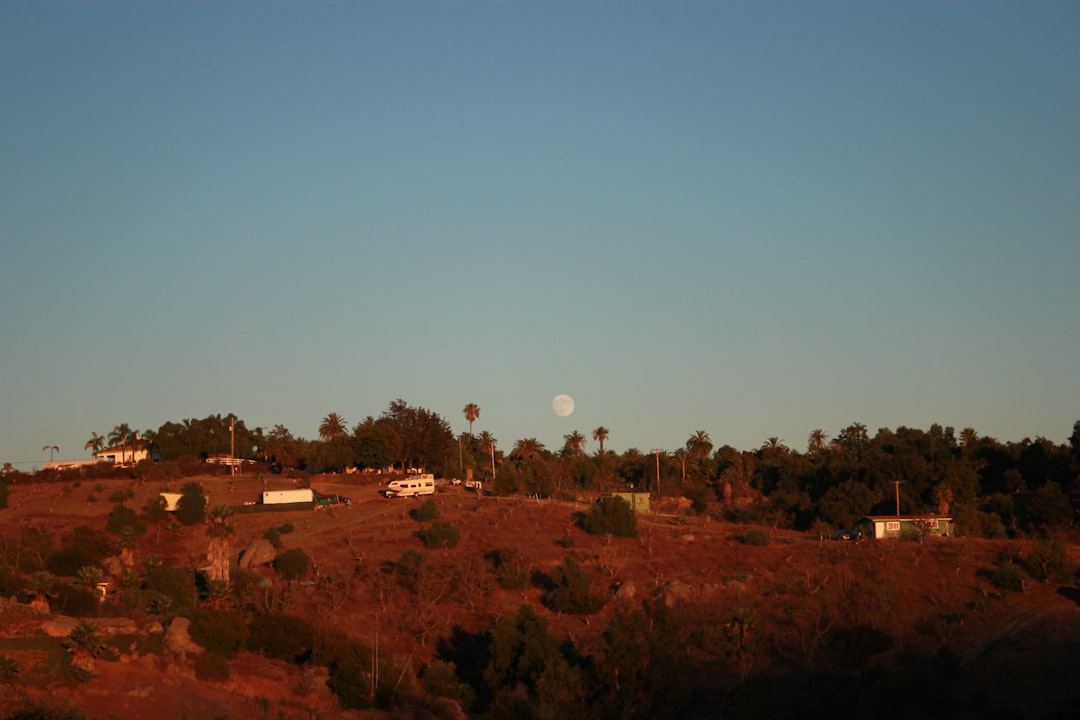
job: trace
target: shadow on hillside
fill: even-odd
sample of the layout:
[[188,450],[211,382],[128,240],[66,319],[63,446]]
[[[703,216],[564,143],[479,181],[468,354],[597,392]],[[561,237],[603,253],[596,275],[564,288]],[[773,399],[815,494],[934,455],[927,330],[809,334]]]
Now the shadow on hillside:
[[1075,604],[1080,605],[1080,589],[1072,587],[1061,587],[1057,590],[1059,594],[1075,603]]
[[532,586],[546,593],[553,591],[556,587],[556,585],[548,575],[538,570],[533,570],[531,577],[531,582]]
[[571,513],[571,518],[574,525],[580,529],[585,530],[585,525],[586,513],[580,511]]

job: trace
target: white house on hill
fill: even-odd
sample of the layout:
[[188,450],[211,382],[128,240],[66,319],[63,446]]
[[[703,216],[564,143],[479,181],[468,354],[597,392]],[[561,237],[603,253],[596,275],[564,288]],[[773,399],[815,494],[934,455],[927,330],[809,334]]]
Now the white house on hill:
[[95,461],[109,462],[119,465],[133,465],[147,459],[149,455],[146,445],[140,442],[129,444],[125,444],[106,448],[93,454]]

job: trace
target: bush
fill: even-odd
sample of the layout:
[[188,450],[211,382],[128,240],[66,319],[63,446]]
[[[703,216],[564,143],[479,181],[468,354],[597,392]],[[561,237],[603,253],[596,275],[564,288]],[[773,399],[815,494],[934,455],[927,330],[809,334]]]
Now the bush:
[[106,526],[108,531],[117,535],[123,535],[125,528],[130,528],[135,535],[143,535],[146,531],[146,526],[133,509],[128,507],[122,503],[116,505],[110,513]]
[[433,499],[426,499],[419,507],[416,511],[415,516],[415,520],[426,522],[434,520],[438,518],[439,514],[437,505]]
[[275,614],[259,616],[253,619],[249,625],[248,649],[270,658],[301,664],[310,660],[315,642],[315,631],[311,624],[301,618],[289,615]]
[[743,544],[760,547],[768,546],[770,543],[770,538],[768,534],[759,529],[752,529],[746,533],[742,540]]
[[581,615],[593,614],[603,607],[604,599],[589,594],[592,579],[572,556],[567,556],[561,565],[552,572],[551,578],[556,587],[545,595],[543,601],[546,606],[557,612]]
[[485,553],[485,559],[492,563],[496,576],[496,583],[505,590],[523,590],[529,586],[530,579],[528,559],[522,554],[509,549],[504,548]]
[[130,488],[126,490],[119,490],[115,491],[108,496],[109,501],[115,504],[123,504],[125,501],[133,496],[133,492]]
[[266,529],[263,533],[263,538],[270,542],[273,548],[278,549],[281,543],[281,534],[279,529],[275,527],[271,527]]
[[634,537],[638,536],[636,515],[630,504],[621,498],[614,496],[604,496],[599,499],[597,503],[593,505],[584,521],[585,529],[589,534],[609,534],[621,537]]
[[100,612],[100,605],[98,593],[86,588],[59,583],[55,589],[57,597],[49,603],[54,613],[76,617],[97,617]]
[[231,673],[228,658],[213,652],[205,652],[195,656],[194,667],[196,676],[200,681],[219,682],[224,682],[230,679]]
[[189,482],[181,488],[181,496],[177,502],[177,518],[179,522],[186,526],[198,525],[204,522],[205,518],[207,499],[200,484],[196,482]]
[[1051,581],[1064,584],[1072,581],[1074,569],[1069,559],[1065,545],[1059,536],[1055,535],[1038,541],[1024,563],[1024,568],[1033,579],[1040,581]]
[[0,479],[0,509],[4,509],[8,507],[9,497],[9,489],[6,481]]
[[295,580],[307,573],[311,563],[310,559],[302,549],[297,548],[293,548],[282,553],[274,559],[273,566],[277,574],[288,580]]
[[192,640],[211,653],[227,657],[231,657],[245,648],[248,636],[248,628],[241,616],[233,612],[208,608],[195,608],[187,612],[191,623],[189,632]]
[[92,565],[100,566],[104,559],[117,553],[117,548],[108,534],[103,531],[84,526],[78,526],[66,537],[60,550],[47,559],[46,568],[56,576],[74,576],[81,567]]
[[448,522],[444,521],[438,521],[420,532],[420,537],[425,546],[429,548],[451,548],[457,546],[460,540],[461,534],[460,529]]
[[999,589],[1009,592],[1017,592],[1026,590],[1026,582],[1027,575],[1024,570],[1020,565],[1014,563],[1010,558],[997,565],[992,575],[992,584]]

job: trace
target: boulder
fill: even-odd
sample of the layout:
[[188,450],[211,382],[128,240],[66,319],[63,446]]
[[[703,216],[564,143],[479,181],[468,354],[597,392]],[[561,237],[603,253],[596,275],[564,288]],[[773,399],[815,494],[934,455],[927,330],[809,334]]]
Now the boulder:
[[190,619],[177,616],[173,619],[165,633],[163,640],[163,644],[166,651],[174,655],[183,655],[189,653],[197,653],[201,650],[192,640],[189,633],[190,625]]
[[615,599],[621,601],[626,601],[633,600],[637,593],[636,585],[631,581],[627,581],[620,585],[615,594]]
[[240,554],[239,559],[239,567],[242,569],[250,569],[273,562],[275,558],[275,550],[272,544],[268,540],[260,538],[252,541]]

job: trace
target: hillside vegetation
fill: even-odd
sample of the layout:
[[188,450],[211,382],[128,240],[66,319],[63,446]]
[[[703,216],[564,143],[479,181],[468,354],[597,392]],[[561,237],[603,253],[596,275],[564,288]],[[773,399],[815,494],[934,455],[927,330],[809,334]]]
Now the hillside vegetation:
[[[136,717],[151,710],[162,717],[305,717],[380,712],[422,717],[690,717],[859,716],[870,707],[938,717],[983,717],[989,708],[1010,708],[1030,718],[1065,710],[1075,698],[1068,669],[1076,663],[1080,629],[1074,571],[1076,547],[1066,533],[1021,539],[956,538],[848,543],[823,540],[815,534],[730,522],[717,502],[697,514],[673,502],[636,519],[636,534],[587,533],[592,503],[488,496],[447,487],[430,500],[385,500],[375,476],[315,476],[309,483],[322,494],[348,496],[353,502],[318,510],[248,513],[222,511],[296,482],[271,475],[232,477],[218,475],[154,483],[126,478],[67,484],[26,482],[11,485],[3,520],[0,592],[4,597],[0,658],[8,715],[23,706],[77,709],[85,718]],[[208,513],[187,526],[154,506],[158,491],[194,485],[206,492]],[[258,540],[271,549],[267,561],[242,570],[241,554]],[[191,645],[176,648],[164,630],[188,625]],[[227,557],[228,580],[212,579],[214,555]],[[86,588],[101,579],[112,580],[103,604]],[[79,642],[71,641],[79,620],[93,624]]]

